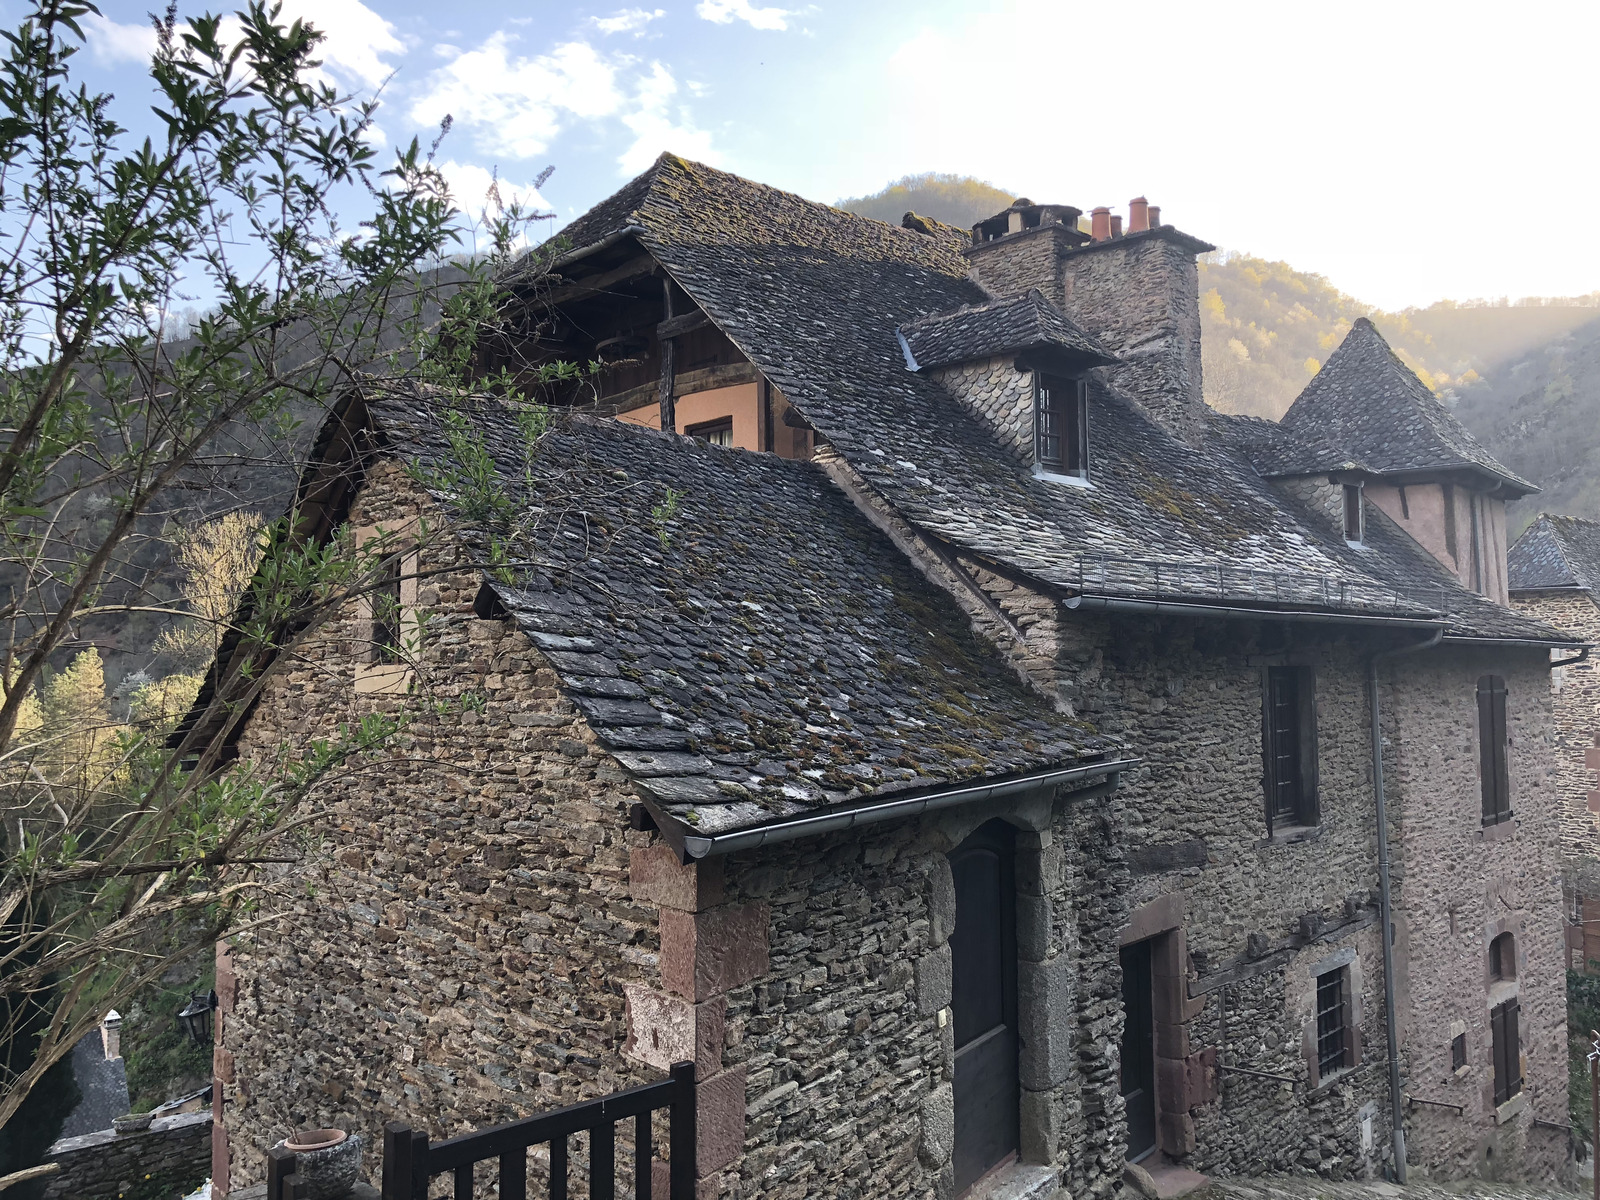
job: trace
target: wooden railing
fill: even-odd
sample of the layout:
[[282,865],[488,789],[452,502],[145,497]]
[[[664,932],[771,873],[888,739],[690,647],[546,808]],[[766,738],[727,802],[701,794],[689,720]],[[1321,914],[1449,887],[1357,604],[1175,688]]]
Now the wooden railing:
[[695,1066],[690,1061],[673,1065],[669,1078],[432,1144],[427,1135],[400,1121],[385,1126],[382,1200],[428,1200],[430,1180],[444,1173],[453,1176],[452,1200],[473,1200],[474,1166],[483,1161],[498,1159],[498,1200],[527,1200],[528,1148],[549,1143],[549,1200],[568,1200],[569,1137],[586,1130],[589,1135],[589,1200],[615,1200],[615,1123],[634,1119],[634,1192],[636,1200],[652,1200],[652,1114],[665,1108],[669,1115],[669,1200],[693,1200],[696,1168]]

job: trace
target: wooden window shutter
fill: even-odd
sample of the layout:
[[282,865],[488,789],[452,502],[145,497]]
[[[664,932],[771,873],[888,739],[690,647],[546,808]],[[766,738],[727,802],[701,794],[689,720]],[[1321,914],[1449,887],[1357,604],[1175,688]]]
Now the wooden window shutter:
[[1492,1053],[1493,1089],[1493,1101],[1497,1107],[1504,1102],[1507,1097],[1505,1086],[1507,1075],[1505,1060],[1504,1006],[1497,1006],[1490,1011],[1490,1026]]
[[1318,753],[1315,673],[1311,666],[1297,669],[1298,714],[1300,763],[1300,823],[1309,826],[1320,824],[1318,784]]
[[1519,1003],[1514,997],[1504,1005],[1504,1028],[1506,1044],[1507,1092],[1507,1099],[1521,1092],[1523,1083],[1521,1069]]
[[1480,749],[1480,765],[1483,824],[1490,825],[1506,819],[1510,813],[1506,706],[1506,692],[1504,678],[1487,675],[1480,678],[1477,691]]

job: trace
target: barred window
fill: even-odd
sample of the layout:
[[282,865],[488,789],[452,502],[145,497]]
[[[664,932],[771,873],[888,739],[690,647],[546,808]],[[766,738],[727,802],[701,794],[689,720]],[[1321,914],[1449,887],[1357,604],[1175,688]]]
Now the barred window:
[[1466,1033],[1460,1033],[1453,1038],[1451,1044],[1451,1070],[1456,1072],[1467,1065]]
[[1319,1075],[1325,1079],[1332,1074],[1345,1068],[1349,1064],[1348,1009],[1348,968],[1342,967],[1317,977],[1317,1059]]

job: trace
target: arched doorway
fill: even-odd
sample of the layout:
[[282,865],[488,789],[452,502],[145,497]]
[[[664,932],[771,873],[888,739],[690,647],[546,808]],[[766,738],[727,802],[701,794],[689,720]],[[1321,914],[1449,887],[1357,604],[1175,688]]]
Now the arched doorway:
[[952,993],[955,1051],[954,1097],[955,1117],[954,1171],[958,1195],[994,1168],[1016,1157],[1019,1145],[1019,1091],[1017,1017],[1017,968],[1015,931],[1014,832],[1004,821],[994,820],[977,830],[949,855],[956,895],[956,920],[952,939]]

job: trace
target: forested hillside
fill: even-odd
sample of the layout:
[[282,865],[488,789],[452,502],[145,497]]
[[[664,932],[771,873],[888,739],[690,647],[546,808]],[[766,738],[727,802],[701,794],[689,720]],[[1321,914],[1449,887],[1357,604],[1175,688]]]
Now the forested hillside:
[[[1341,291],[1325,277],[1245,254],[1220,251],[1201,258],[1200,283],[1206,399],[1221,411],[1279,418],[1360,316],[1371,318],[1398,353],[1507,466],[1545,489],[1511,508],[1514,535],[1540,510],[1600,517],[1600,293],[1576,298],[1440,302],[1425,308],[1385,313]],[[874,195],[840,201],[839,207],[897,224],[907,210],[965,227],[1008,206],[1013,194],[971,177],[931,173],[904,177]]]

